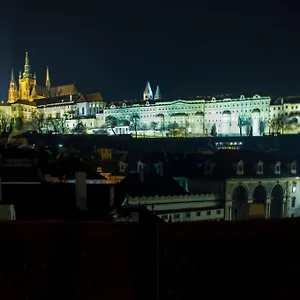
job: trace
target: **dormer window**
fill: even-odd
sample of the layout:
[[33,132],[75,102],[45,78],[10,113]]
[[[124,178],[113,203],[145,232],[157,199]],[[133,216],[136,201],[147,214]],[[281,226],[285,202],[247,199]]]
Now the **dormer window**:
[[275,166],[275,173],[276,175],[280,175],[281,173],[281,163],[278,161]]
[[257,165],[257,173],[258,175],[262,175],[263,173],[263,162],[261,161],[259,161]]
[[204,169],[204,174],[209,175],[207,174],[212,174],[213,172],[213,171],[215,164],[209,161],[208,160],[205,164]]
[[125,172],[127,164],[121,161],[120,163],[119,161],[119,171],[123,173]]
[[297,172],[297,162],[295,161],[293,161],[291,165],[291,174],[295,175]]
[[137,163],[137,172],[140,173],[143,169],[144,171],[144,163],[140,161],[138,162]]
[[237,167],[237,175],[243,175],[244,173],[244,163],[242,160],[238,162]]

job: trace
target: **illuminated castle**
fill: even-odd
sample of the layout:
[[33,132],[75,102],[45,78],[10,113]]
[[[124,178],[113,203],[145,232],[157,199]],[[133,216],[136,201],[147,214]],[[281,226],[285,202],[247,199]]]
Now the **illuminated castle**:
[[39,99],[53,97],[68,95],[77,94],[78,92],[74,84],[55,87],[51,87],[51,84],[49,68],[47,66],[46,71],[45,85],[44,87],[37,84],[36,74],[34,72],[32,75],[30,65],[28,52],[26,52],[25,57],[24,70],[19,72],[18,84],[16,83],[13,70],[12,69],[11,77],[8,94],[8,103],[14,103],[19,100],[23,100],[31,102]]

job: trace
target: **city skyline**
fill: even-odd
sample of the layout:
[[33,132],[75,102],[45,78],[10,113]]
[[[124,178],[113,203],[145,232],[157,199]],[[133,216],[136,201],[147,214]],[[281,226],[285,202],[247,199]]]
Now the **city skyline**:
[[238,8],[234,2],[203,5],[193,3],[184,7],[173,2],[172,6],[165,1],[163,5],[153,0],[151,7],[144,3],[121,4],[116,5],[103,2],[88,1],[79,7],[73,4],[72,10],[65,4],[56,5],[55,1],[46,11],[40,6],[36,6],[33,2],[28,5],[15,5],[7,14],[5,8],[2,14],[1,21],[6,29],[0,33],[4,46],[1,51],[0,98],[6,100],[11,68],[17,72],[23,65],[24,51],[29,51],[33,68],[40,79],[47,65],[51,69],[53,85],[59,85],[65,82],[74,82],[83,93],[95,91],[100,91],[107,102],[128,99],[140,99],[146,82],[150,80],[154,85],[159,84],[166,99],[180,97],[236,93],[241,94],[251,93],[285,95],[299,94],[300,68],[299,57],[300,44],[295,37],[299,28],[294,15],[297,10],[287,4],[279,5],[278,1],[269,6],[255,2],[241,4]]

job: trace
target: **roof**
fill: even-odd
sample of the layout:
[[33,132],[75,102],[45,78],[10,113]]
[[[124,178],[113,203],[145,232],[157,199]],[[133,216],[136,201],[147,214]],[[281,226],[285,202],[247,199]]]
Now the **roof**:
[[287,96],[285,97],[278,97],[272,100],[272,101],[271,105],[275,105],[290,104],[300,104],[300,96]]
[[77,93],[75,94],[71,94],[58,96],[50,97],[39,99],[36,100],[36,106],[46,105],[55,104],[62,104],[65,102],[77,102],[82,96],[83,95]]
[[28,167],[24,166],[2,166],[1,169],[1,181],[4,182],[28,182],[26,183],[33,182],[40,182],[41,180],[39,177],[38,172],[38,168],[29,166]]
[[143,180],[140,179],[140,174],[137,173],[133,174],[128,174],[125,178],[120,184],[124,189],[124,193],[132,197],[139,197],[146,196],[144,197],[156,196],[181,195],[185,195],[190,194],[184,190],[172,177],[168,176],[160,176],[156,174],[151,172],[152,173],[144,173]]
[[89,166],[80,161],[79,159],[75,158],[62,158],[57,160],[54,164],[42,167],[42,171],[44,174],[48,174],[54,177],[63,178],[64,176],[66,180],[71,180],[75,179],[76,175],[76,172],[85,172],[86,174],[86,179],[91,180],[105,180],[105,176],[104,178],[101,174],[99,174]]
[[36,103],[33,101],[19,99],[15,102],[10,104],[12,105],[23,104],[23,105],[36,106]]
[[142,100],[125,100],[114,102],[109,103],[109,106],[114,105],[120,107],[124,104],[131,106],[132,105],[137,104],[142,105],[146,105],[146,102],[149,102],[149,104],[152,104],[164,102],[188,101],[199,101],[208,102],[212,101],[229,100],[240,100],[252,98],[256,96],[258,97],[257,99],[263,98],[266,97],[271,97],[268,95],[258,95],[253,93],[253,94],[244,95],[234,94],[225,94],[209,96],[195,96],[183,97],[172,99],[164,99]]
[[44,87],[37,85],[35,87],[36,94],[41,96],[48,97],[52,97],[61,96],[65,95],[78,94],[78,91],[75,85],[76,84],[70,84],[68,85],[64,85],[56,87],[51,87],[49,90],[45,87]]
[[[269,153],[256,151],[234,150],[221,150],[212,155],[203,156],[198,162],[189,162],[185,160],[177,163],[174,174],[172,167],[175,163],[171,163],[164,165],[167,174],[173,174],[189,177],[207,178],[222,179],[238,177],[238,178],[247,177],[263,178],[266,177],[275,177],[275,178],[299,176],[300,173],[298,169],[295,175],[291,171],[291,166],[294,160],[293,158],[286,158],[281,156],[276,153]],[[263,174],[257,174],[258,166],[261,161],[263,164]],[[237,174],[237,170],[240,163],[243,167],[243,174]],[[276,165],[279,161],[280,167],[280,174],[276,174],[275,169]]]
[[84,98],[80,99],[79,102],[102,102],[103,100],[103,98],[101,94],[99,93],[94,93],[90,94],[86,94]]

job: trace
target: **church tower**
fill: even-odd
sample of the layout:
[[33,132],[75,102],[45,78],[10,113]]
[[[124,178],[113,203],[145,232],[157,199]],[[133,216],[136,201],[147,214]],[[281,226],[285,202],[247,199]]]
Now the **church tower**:
[[143,95],[143,100],[153,100],[153,94],[149,81],[148,81],[145,88]]
[[51,86],[50,75],[49,68],[47,65],[46,71],[46,75],[45,86],[47,89],[48,90],[50,90]]
[[157,86],[154,98],[156,100],[162,99],[162,98],[159,85],[157,85]]
[[36,77],[31,74],[30,72],[29,55],[27,51],[25,54],[25,60],[23,74],[20,71],[19,80],[19,95],[20,99],[24,100],[33,101],[35,96],[34,94],[36,83]]
[[18,92],[16,84],[14,77],[14,73],[13,68],[11,72],[11,77],[9,86],[8,97],[8,101],[9,103],[13,103],[16,102],[18,97],[17,96]]

